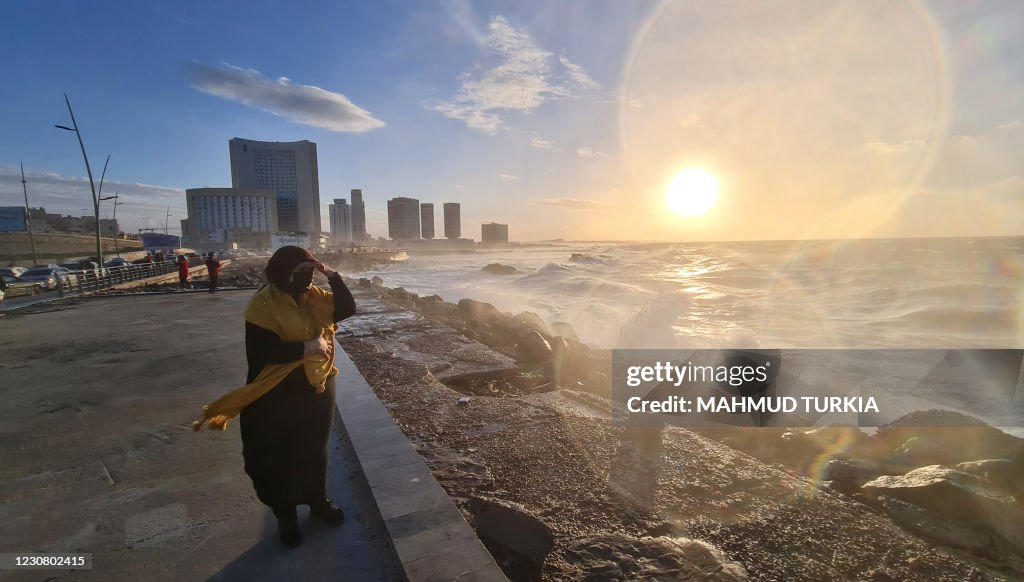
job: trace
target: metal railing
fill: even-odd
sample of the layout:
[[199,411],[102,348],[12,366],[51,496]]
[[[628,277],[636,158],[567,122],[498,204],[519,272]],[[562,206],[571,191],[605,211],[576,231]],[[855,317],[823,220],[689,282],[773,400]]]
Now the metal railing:
[[150,263],[134,264],[112,267],[104,267],[55,274],[59,281],[57,288],[59,296],[63,296],[65,292],[76,294],[90,293],[109,288],[125,283],[177,272],[177,264],[171,261]]

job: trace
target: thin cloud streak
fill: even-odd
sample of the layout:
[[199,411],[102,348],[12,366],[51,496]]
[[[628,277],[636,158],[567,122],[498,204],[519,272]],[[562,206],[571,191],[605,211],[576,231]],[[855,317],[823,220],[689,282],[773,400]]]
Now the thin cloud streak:
[[591,149],[593,148],[583,147],[577,150],[577,156],[585,158],[604,157],[608,157],[609,155],[605,153]]
[[[116,181],[108,178],[104,181],[103,196],[111,196],[117,191],[121,204],[116,214],[122,230],[128,232],[136,230],[142,226],[142,218],[147,216],[152,219],[151,225],[162,224],[167,208],[171,209],[173,230],[179,230],[180,224],[178,220],[185,218],[184,189],[148,184]],[[34,208],[43,207],[50,213],[79,216],[83,214],[82,209],[86,209],[85,215],[92,216],[93,211],[90,186],[87,177],[71,177],[49,172],[26,172],[26,176],[30,206]],[[24,206],[20,172],[18,168],[0,166],[0,205]],[[101,218],[113,214],[112,201],[101,202],[100,212]]]
[[571,211],[582,211],[607,210],[625,208],[634,208],[634,206],[622,204],[613,204],[584,199],[566,198],[559,198],[555,199],[542,199],[534,201],[534,205],[539,205],[556,207]]
[[547,140],[537,137],[533,137],[530,142],[530,146],[534,148],[548,150],[553,150],[554,148],[553,144]]
[[375,118],[367,111],[357,106],[344,95],[328,91],[315,86],[294,84],[287,78],[269,79],[255,69],[245,69],[225,63],[218,67],[192,61],[187,68],[192,87],[201,92],[242,103],[291,120],[297,123],[344,133],[361,133],[384,127],[384,122]]

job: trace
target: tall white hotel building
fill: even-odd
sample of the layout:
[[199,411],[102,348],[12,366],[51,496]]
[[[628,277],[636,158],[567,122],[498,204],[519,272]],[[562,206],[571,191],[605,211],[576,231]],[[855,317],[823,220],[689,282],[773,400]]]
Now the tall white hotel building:
[[266,142],[236,138],[229,140],[232,187],[238,189],[250,189],[268,190],[274,193],[276,199],[277,231],[305,231],[312,241],[321,230],[317,154],[316,144],[306,140],[294,142]]

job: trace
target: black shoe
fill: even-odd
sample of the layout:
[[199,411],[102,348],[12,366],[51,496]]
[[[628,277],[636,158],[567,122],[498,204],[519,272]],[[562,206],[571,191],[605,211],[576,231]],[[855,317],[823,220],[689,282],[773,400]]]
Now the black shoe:
[[294,507],[290,512],[283,512],[283,514],[278,514],[278,531],[281,542],[288,547],[296,547],[302,543],[302,538],[298,523],[297,514]]
[[344,520],[344,512],[339,508],[330,500],[326,500],[317,504],[312,504],[310,513],[311,517],[320,520],[333,527],[340,526]]

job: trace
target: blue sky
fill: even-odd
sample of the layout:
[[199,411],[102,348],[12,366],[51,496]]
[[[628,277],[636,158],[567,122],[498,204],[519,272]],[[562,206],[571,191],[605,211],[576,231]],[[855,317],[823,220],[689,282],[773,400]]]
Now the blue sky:
[[[462,201],[465,234],[479,237],[479,222],[508,222],[513,239],[572,238],[684,239],[795,238],[830,235],[1024,234],[1024,222],[1006,216],[1021,209],[1023,153],[1024,10],[1019,2],[882,2],[885,24],[873,23],[869,2],[835,2],[827,9],[799,0],[750,11],[743,2],[576,0],[507,2],[431,1],[327,2],[75,1],[17,0],[6,3],[0,53],[9,87],[0,96],[0,204],[20,204],[17,163],[25,162],[33,205],[76,215],[90,204],[80,153],[72,135],[52,127],[68,121],[62,93],[72,99],[97,178],[106,154],[112,155],[105,192],[119,191],[127,203],[117,212],[127,230],[162,221],[167,204],[175,221],[184,217],[184,187],[230,185],[227,142],[232,137],[281,141],[308,139],[318,144],[322,203],[361,187],[367,199],[371,233],[382,234],[385,199],[408,195],[426,202]],[[709,169],[721,182],[720,203],[707,217],[685,220],[664,211],[663,192],[673,173],[691,165]],[[841,230],[851,217],[880,217],[865,230]],[[843,176],[843,188],[821,185],[831,176]],[[836,201],[858,205],[834,217]],[[815,221],[830,226],[821,233],[805,227]],[[934,213],[921,225],[922,206]]]

